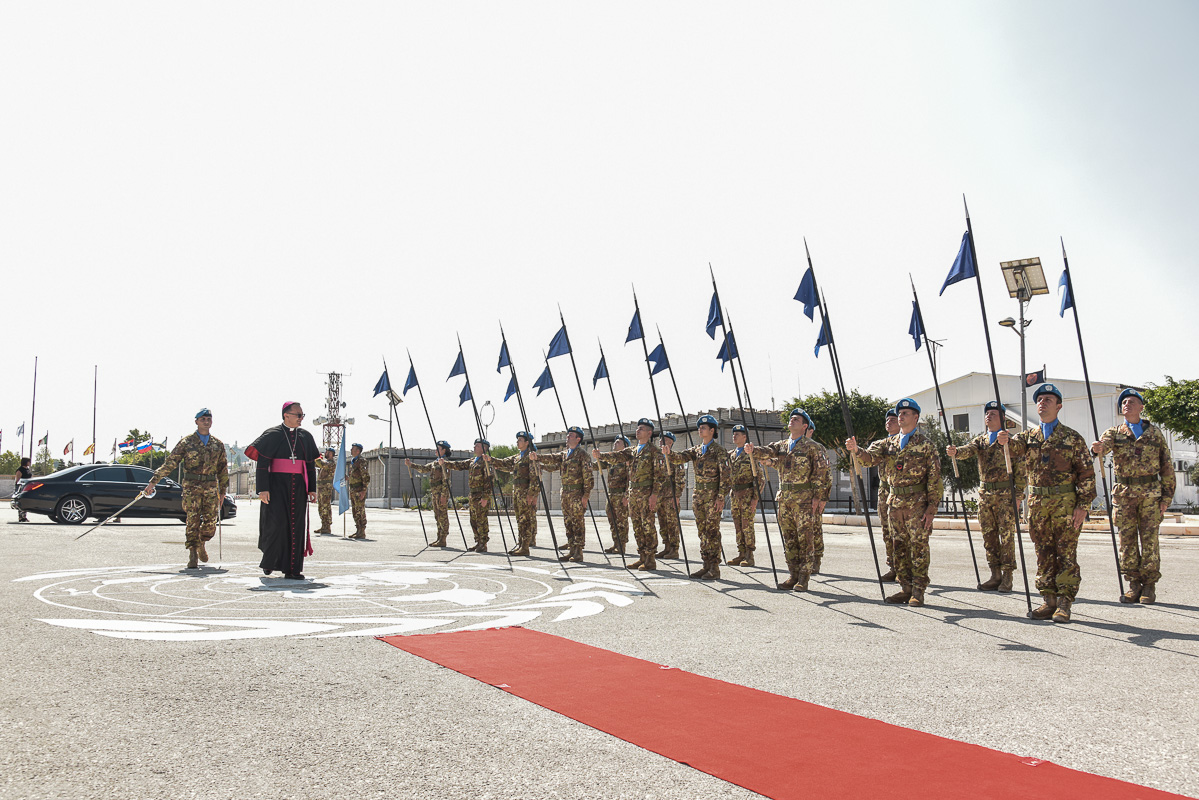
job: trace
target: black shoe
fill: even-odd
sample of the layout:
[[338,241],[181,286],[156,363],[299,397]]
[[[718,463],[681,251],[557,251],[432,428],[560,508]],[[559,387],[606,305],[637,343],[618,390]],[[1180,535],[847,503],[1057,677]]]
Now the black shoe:
[[289,573],[284,575],[284,579],[297,580],[305,580],[305,576],[300,573]]
[[273,571],[269,569],[264,568],[263,571],[264,575],[269,576],[271,575]]

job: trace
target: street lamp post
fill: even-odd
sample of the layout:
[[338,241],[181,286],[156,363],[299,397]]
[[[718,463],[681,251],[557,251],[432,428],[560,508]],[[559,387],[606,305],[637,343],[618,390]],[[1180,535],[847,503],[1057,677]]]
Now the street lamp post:
[[[392,433],[393,429],[392,418],[394,411],[394,406],[389,404],[389,419],[387,420],[389,425],[388,450],[386,461],[384,463],[385,496],[388,510],[392,510],[392,495],[390,477],[390,470],[392,454]],[[368,414],[369,417],[377,421],[384,421],[382,418],[374,414]]]
[[1010,296],[1018,300],[1019,314],[1019,322],[1009,317],[999,322],[1001,326],[1011,328],[1020,338],[1020,353],[1021,417],[1022,429],[1026,429],[1028,425],[1026,389],[1026,344],[1025,329],[1031,324],[1031,320],[1026,320],[1024,314],[1025,306],[1033,296],[1050,293],[1047,285],[1039,257],[1005,262],[1000,264]]

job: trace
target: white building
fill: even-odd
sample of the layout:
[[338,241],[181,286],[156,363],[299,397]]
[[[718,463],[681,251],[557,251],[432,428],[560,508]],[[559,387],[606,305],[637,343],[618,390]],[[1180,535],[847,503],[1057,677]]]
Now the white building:
[[[984,404],[995,398],[994,386],[990,373],[973,372],[941,383],[941,393],[951,430],[979,433],[984,429]],[[1089,444],[1094,438],[1085,381],[1079,380],[1061,380],[1051,379],[1052,383],[1063,393],[1063,407],[1059,416],[1063,423],[1078,431]],[[1199,448],[1194,443],[1182,440],[1166,429],[1165,434],[1170,447],[1176,475],[1175,505],[1199,504],[1199,491],[1186,472],[1199,458]],[[1091,385],[1099,433],[1123,420],[1116,407],[1116,399],[1127,384],[1103,383],[1093,381]],[[1020,425],[1021,379],[1018,375],[1002,375],[998,376],[1000,393],[1010,422]],[[909,396],[921,406],[923,416],[936,415],[938,406],[934,387],[930,387]],[[1036,387],[1028,388],[1028,427],[1038,421],[1032,395]],[[1109,465],[1108,484],[1112,484],[1112,473]],[[1102,499],[1102,484],[1098,488]]]

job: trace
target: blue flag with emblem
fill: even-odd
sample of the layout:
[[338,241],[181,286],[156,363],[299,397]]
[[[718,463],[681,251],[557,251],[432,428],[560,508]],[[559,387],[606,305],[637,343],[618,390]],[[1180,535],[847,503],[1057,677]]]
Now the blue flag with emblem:
[[827,325],[824,324],[822,319],[821,331],[815,346],[814,352],[816,357],[818,358],[821,347],[830,344],[827,332],[828,330]]
[[723,325],[723,320],[717,292],[714,292],[710,305],[707,321],[705,329],[710,338],[714,340],[716,329]]
[[554,383],[548,365],[547,365],[533,386],[538,389],[537,395],[539,396],[542,392],[548,389],[554,388]]
[[730,331],[717,356],[722,362],[721,367],[722,373],[726,363],[733,359],[738,357],[738,354],[733,333]]
[[664,346],[661,342],[654,350],[649,353],[648,360],[654,365],[651,371],[651,375],[657,374],[662,371],[666,370],[670,367]]
[[635,313],[629,325],[625,343],[643,338],[643,333],[638,308]]
[[466,371],[465,369],[463,353],[462,353],[461,348],[458,356],[446,381],[458,375],[464,375]]
[[517,393],[517,388],[514,374],[511,378],[503,399],[505,403],[511,396]]
[[460,406],[466,402],[473,399],[470,388],[469,381],[467,381],[464,385],[459,397],[460,402]]
[[564,324],[555,335],[549,345],[549,350],[546,357],[551,358],[562,355],[572,353]]
[[802,303],[804,307],[804,313],[810,320],[814,320],[814,308],[820,304],[817,291],[813,270],[809,266],[802,279],[794,299]]
[[921,318],[915,300],[912,303],[912,315],[908,333],[913,337],[916,351],[920,350],[922,343],[922,337],[925,333],[921,322]]
[[338,514],[344,514],[350,507],[349,490],[345,485],[346,471],[346,448],[344,435],[341,442],[333,480],[333,486],[338,498]]
[[940,291],[939,296],[943,294],[946,288],[953,284],[976,276],[976,268],[969,241],[969,230],[963,236],[958,254]]
[[497,366],[497,373],[501,372],[502,368],[511,364],[507,346],[505,338],[502,343]]
[[1063,272],[1058,284],[1059,288],[1064,288],[1062,294],[1061,307],[1059,316],[1064,317],[1066,310],[1075,307],[1074,300],[1067,270]]
[[600,378],[610,378],[607,370],[605,357],[602,355],[593,377],[593,389],[595,389]]
[[374,388],[374,397],[383,392],[390,392],[391,388],[387,371],[386,368]]
[[414,366],[410,366],[410,371],[405,383],[403,390],[403,394],[406,395],[407,391],[418,386],[417,378],[415,373]]

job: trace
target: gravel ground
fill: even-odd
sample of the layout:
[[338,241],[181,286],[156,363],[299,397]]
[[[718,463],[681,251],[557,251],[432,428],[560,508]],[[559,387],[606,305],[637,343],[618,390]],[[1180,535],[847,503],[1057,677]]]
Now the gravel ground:
[[[1,636],[0,798],[717,798],[758,796],[376,641],[366,630],[422,620],[430,632],[503,619],[628,655],[948,737],[1192,796],[1199,791],[1199,539],[1163,539],[1163,578],[1155,607],[1119,605],[1110,537],[1086,533],[1079,549],[1084,581],[1072,625],[1028,621],[1023,596],[978,592],[964,533],[936,533],[928,605],[921,609],[881,605],[866,534],[857,528],[827,528],[825,568],[805,595],[775,591],[762,544],[757,569],[726,568],[719,584],[681,580],[682,563],[638,580],[598,552],[590,525],[586,563],[562,574],[546,548],[510,563],[503,555],[426,550],[416,513],[370,509],[368,542],[319,537],[305,573],[316,583],[299,592],[256,576],[256,509],[242,502],[239,520],[223,529],[222,556],[200,573],[185,573],[182,524],[126,521],[72,541],[81,530],[45,521],[17,525],[15,511],[0,508]],[[380,588],[397,572],[426,584]],[[693,523],[683,524],[691,556],[699,552]],[[135,622],[151,631],[94,633]],[[360,581],[365,572],[377,576],[369,591]],[[503,546],[493,521],[493,552]]]

